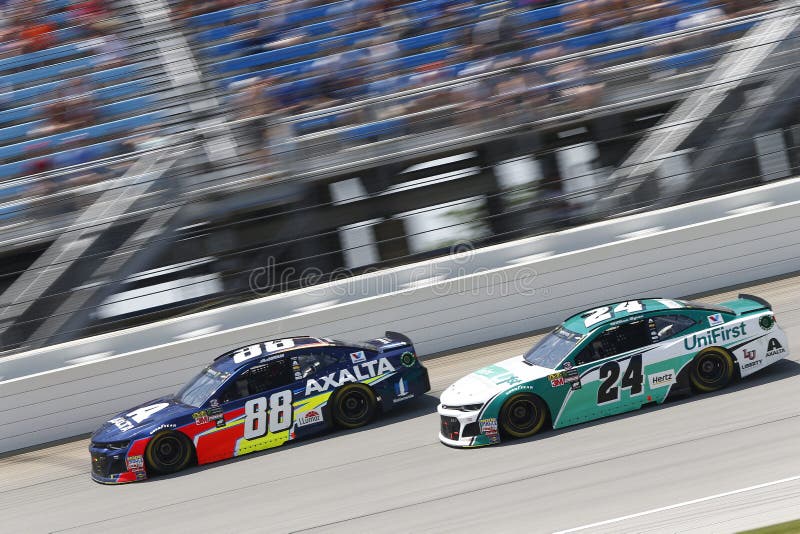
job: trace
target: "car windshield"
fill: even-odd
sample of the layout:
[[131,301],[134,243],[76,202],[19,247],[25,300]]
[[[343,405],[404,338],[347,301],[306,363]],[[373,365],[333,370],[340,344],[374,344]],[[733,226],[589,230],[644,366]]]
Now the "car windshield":
[[558,327],[550,333],[545,336],[524,355],[525,360],[529,363],[539,366],[553,369],[568,355],[581,339],[581,335],[565,329],[562,327]]
[[184,404],[198,407],[202,406],[219,387],[226,381],[230,374],[212,369],[211,367],[207,367],[193,379],[186,384],[176,395],[176,400]]

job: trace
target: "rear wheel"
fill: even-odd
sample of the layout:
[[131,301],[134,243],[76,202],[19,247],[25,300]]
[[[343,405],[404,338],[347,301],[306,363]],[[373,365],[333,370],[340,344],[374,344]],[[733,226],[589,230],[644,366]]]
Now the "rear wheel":
[[513,396],[507,400],[501,409],[499,418],[500,428],[505,435],[516,438],[523,438],[532,436],[543,428],[547,420],[547,408],[544,402],[537,396],[524,393],[520,393]]
[[193,458],[194,449],[191,443],[185,435],[179,432],[168,431],[158,433],[150,442],[146,448],[145,457],[148,469],[158,474],[169,474],[177,472],[189,466]]
[[694,358],[689,375],[692,386],[695,391],[702,392],[710,392],[718,390],[726,386],[730,382],[734,375],[734,362],[729,352],[721,348],[713,347],[702,351]]
[[335,423],[339,426],[345,428],[356,428],[367,424],[373,417],[375,413],[377,405],[377,400],[373,391],[368,386],[358,383],[344,385],[336,394],[333,400],[332,412]]

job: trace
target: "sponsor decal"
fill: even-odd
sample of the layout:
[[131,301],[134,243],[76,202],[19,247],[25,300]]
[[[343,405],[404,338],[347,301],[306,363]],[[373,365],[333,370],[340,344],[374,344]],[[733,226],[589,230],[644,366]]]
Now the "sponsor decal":
[[771,357],[786,353],[786,351],[779,342],[776,338],[771,338],[768,343],[766,357]]
[[563,367],[565,370],[569,370],[573,368],[573,364],[571,362],[567,361],[565,363],[564,361]]
[[562,377],[558,377],[550,380],[551,386],[552,387],[554,388],[562,386],[566,384],[566,380]]
[[323,416],[321,410],[313,409],[302,413],[297,416],[296,423],[297,426],[304,426],[318,423],[323,421]]
[[258,363],[265,363],[279,359],[284,357],[284,353],[279,353],[281,354],[278,354],[267,357],[260,359]]
[[615,326],[631,322],[635,322],[641,319],[643,319],[643,315],[633,315],[614,320],[609,323],[609,326]]
[[708,319],[709,325],[713,327],[714,326],[718,326],[722,324],[725,322],[723,317],[721,313],[719,313],[709,314]]
[[655,322],[653,318],[648,318],[648,328],[651,340],[654,344],[660,341],[658,334],[656,330],[656,326]]
[[480,433],[490,438],[490,441],[494,443],[499,441],[498,422],[496,418],[488,418],[479,420]]
[[578,390],[582,388],[582,384],[581,384],[580,380],[573,382],[570,389],[573,391]]
[[403,366],[408,367],[412,367],[416,361],[416,357],[414,353],[406,351],[402,354],[400,359]]
[[404,378],[401,377],[394,385],[395,396],[397,396],[393,399],[393,403],[398,403],[413,397],[414,395],[408,391],[408,381]]
[[523,381],[511,373],[509,373],[501,380],[496,381],[497,385],[506,384],[512,386]]
[[162,430],[167,430],[176,428],[176,424],[162,424],[151,431],[149,434],[152,435]]
[[494,381],[496,385],[507,384],[511,386],[523,381],[519,378],[514,375],[514,374],[503,368],[496,365],[491,365],[486,367],[473,373],[485,377]]
[[357,365],[349,369],[342,369],[337,372],[335,371],[325,376],[309,379],[306,384],[305,393],[307,396],[313,393],[321,393],[349,382],[358,382],[381,375],[385,373],[393,372],[396,370],[386,357],[378,360],[368,361]]
[[667,370],[657,373],[649,374],[648,377],[649,385],[650,389],[665,387],[674,384],[676,381],[674,370]]
[[576,369],[572,369],[566,371],[562,373],[563,378],[566,383],[575,383],[580,381],[580,372]]
[[144,461],[143,456],[139,455],[134,455],[126,458],[126,462],[127,470],[135,472],[144,470]]
[[133,423],[129,421],[123,417],[118,417],[108,421],[113,424],[122,432],[126,432],[132,428],[133,428]]
[[365,351],[359,351],[351,353],[350,352],[350,357],[352,365],[353,364],[357,364],[366,361],[366,356],[364,352]]
[[196,425],[202,425],[211,422],[215,423],[216,427],[220,428],[225,426],[224,414],[216,399],[211,399],[209,408],[192,414],[194,420]]
[[742,337],[747,336],[746,325],[743,323],[729,328],[717,327],[712,329],[704,333],[687,336],[683,341],[685,349],[689,351],[696,350],[707,346],[716,345],[722,342],[727,342]]
[[763,362],[760,360],[756,360],[742,365],[742,369],[746,369],[760,365]]
[[765,330],[769,330],[774,324],[774,317],[770,315],[764,315],[766,316],[762,316],[759,320],[759,324],[761,328]]
[[756,356],[756,352],[753,348],[753,350],[744,349],[743,354],[744,358],[751,360],[755,360]]

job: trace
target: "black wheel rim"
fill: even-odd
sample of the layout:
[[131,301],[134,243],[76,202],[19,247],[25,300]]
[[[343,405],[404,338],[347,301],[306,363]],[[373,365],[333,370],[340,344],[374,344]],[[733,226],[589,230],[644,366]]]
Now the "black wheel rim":
[[538,410],[534,402],[529,399],[518,399],[509,406],[507,414],[507,421],[512,430],[519,433],[525,433],[535,426],[538,415]]
[[179,464],[183,460],[184,452],[183,444],[176,436],[162,436],[154,445],[154,450],[157,461],[164,467],[168,468]]
[[361,391],[357,390],[353,390],[342,396],[339,402],[340,409],[343,419],[348,422],[358,422],[364,419],[368,413],[369,409],[369,401],[366,395]]
[[698,361],[697,368],[697,375],[701,382],[708,384],[714,384],[724,379],[725,374],[727,370],[727,366],[723,358],[717,354],[713,353],[704,356]]

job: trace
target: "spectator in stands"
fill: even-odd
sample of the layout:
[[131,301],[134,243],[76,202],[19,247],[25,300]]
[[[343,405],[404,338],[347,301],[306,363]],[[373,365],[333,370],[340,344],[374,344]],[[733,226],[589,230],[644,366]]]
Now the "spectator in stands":
[[592,73],[585,60],[579,58],[556,65],[549,72],[549,76],[557,82],[562,100],[574,109],[588,109],[594,106],[598,101],[603,87],[602,83],[594,81]]
[[268,117],[272,109],[273,102],[269,90],[274,83],[270,78],[262,79],[255,77],[241,83],[241,90],[236,96],[237,109],[241,111],[237,118],[243,121],[242,125],[247,141],[247,145],[257,161],[263,164],[267,163],[269,159],[269,152],[267,148],[267,125]]
[[91,95],[91,89],[82,78],[72,78],[58,90],[58,97],[47,105],[45,114],[47,121],[44,125],[31,131],[28,135],[33,138],[45,135],[50,135],[93,124],[97,119],[94,102]]
[[92,95],[92,88],[87,82],[85,78],[71,78],[60,90],[60,96],[66,108],[66,112],[64,115],[65,120],[69,128],[75,128],[96,123],[99,118],[96,111],[96,104]]
[[113,23],[103,23],[95,26],[96,37],[95,40],[94,51],[98,58],[98,65],[100,69],[104,69],[113,68],[122,65],[126,56],[127,45],[118,34],[114,33],[114,27]]
[[[458,105],[456,112],[458,122],[465,124],[487,118],[487,104],[491,98],[493,90],[491,82],[487,78],[475,77],[471,81],[457,85],[452,90],[452,101]],[[493,58],[481,59],[475,59],[481,47],[475,44],[462,49],[455,61],[469,61],[466,67],[460,70],[458,78],[469,78],[492,70],[493,64]]]

